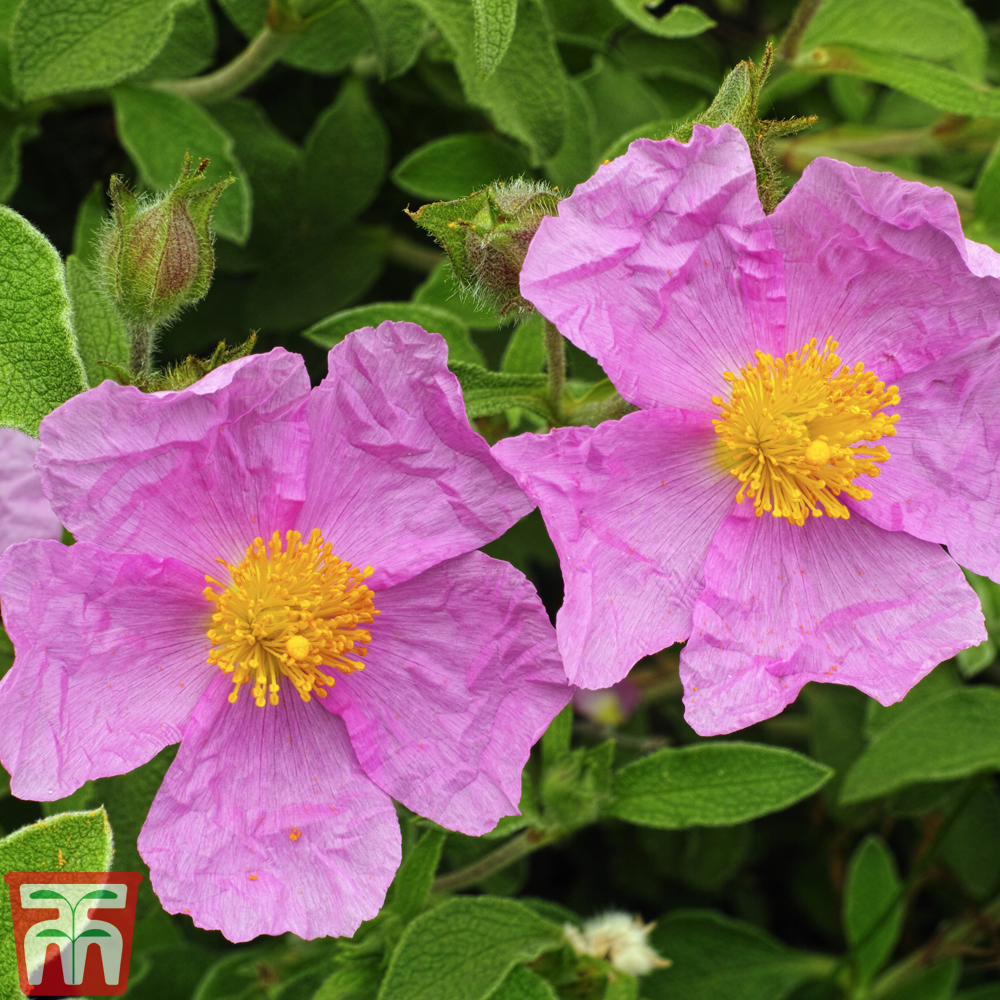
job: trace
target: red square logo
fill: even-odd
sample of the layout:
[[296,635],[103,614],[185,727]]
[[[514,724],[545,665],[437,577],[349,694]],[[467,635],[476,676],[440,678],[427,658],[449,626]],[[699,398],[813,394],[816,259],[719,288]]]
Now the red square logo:
[[124,993],[127,983],[138,887],[143,877],[141,873],[10,872],[3,876],[9,887],[21,991],[28,996],[115,996]]

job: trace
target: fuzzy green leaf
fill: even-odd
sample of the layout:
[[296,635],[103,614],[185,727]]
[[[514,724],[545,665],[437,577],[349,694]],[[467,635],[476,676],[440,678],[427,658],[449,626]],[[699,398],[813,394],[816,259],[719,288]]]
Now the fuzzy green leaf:
[[518,7],[518,0],[472,0],[475,22],[475,47],[482,78],[486,79],[494,72],[506,53],[514,33]]
[[659,919],[649,941],[659,954],[673,961],[671,968],[655,970],[643,979],[642,996],[649,1000],[783,1000],[804,981],[829,974],[835,960],[790,949],[757,927],[710,911],[674,911]]
[[488,79],[482,80],[475,50],[475,20],[472,5],[465,0],[416,0],[444,35],[455,57],[455,65],[465,93],[470,102],[488,111],[499,129],[529,145],[537,159],[545,159],[556,153],[564,140],[567,109],[567,78],[544,7],[539,0],[520,0],[514,32],[505,55]]
[[613,0],[616,7],[632,21],[644,30],[652,34],[668,38],[683,38],[698,35],[715,26],[716,23],[699,9],[687,4],[676,4],[663,16],[652,13],[652,8],[658,8],[658,4],[653,0]]
[[736,824],[785,808],[818,790],[833,774],[832,770],[790,750],[750,743],[721,742],[674,749],[661,750],[622,768],[615,776],[614,798],[605,813],[637,824],[665,829],[679,829],[691,826],[719,826]]
[[391,903],[398,916],[407,922],[418,916],[424,907],[435,876],[445,839],[445,831],[432,829],[426,832],[406,857],[398,870],[392,886]]
[[528,317],[513,331],[501,362],[501,370],[506,373],[534,375],[542,371],[546,361],[545,348],[543,336],[544,319],[540,314],[536,313]]
[[912,784],[961,778],[985,769],[1000,769],[1000,691],[991,686],[961,687],[941,695],[910,711],[879,733],[848,773],[843,786],[841,801],[847,803],[864,801],[886,795]]
[[409,925],[393,954],[378,996],[382,1000],[486,1000],[516,964],[532,960],[544,952],[559,947],[563,939],[562,929],[539,916],[526,906],[513,900],[490,897],[452,898],[420,916]]
[[80,259],[72,255],[66,261],[66,281],[72,307],[72,323],[90,386],[95,386],[111,376],[110,370],[98,363],[105,360],[125,368],[129,357],[129,343],[124,324],[116,308],[101,287],[96,277]]
[[421,9],[407,0],[358,0],[359,5],[368,18],[368,26],[379,63],[381,80],[384,81],[405,73],[415,62],[423,46],[427,22]]
[[516,965],[494,992],[490,994],[489,1000],[558,1000],[557,995],[549,982],[529,970],[523,965]]
[[176,79],[195,75],[207,69],[212,64],[218,40],[215,23],[208,0],[194,0],[186,5],[180,6],[175,13],[173,29],[165,45],[153,61],[140,73],[135,76],[135,81],[170,79]]
[[856,848],[848,866],[845,887],[843,917],[845,933],[859,977],[863,981],[868,981],[889,959],[901,932],[904,909],[900,895],[901,883],[894,858],[883,840],[871,834]]
[[17,189],[20,179],[21,147],[24,140],[33,134],[33,130],[15,115],[0,106],[0,201],[6,201]]
[[529,169],[529,164],[514,146],[492,133],[456,133],[430,142],[408,154],[392,171],[392,181],[403,190],[420,197],[441,200],[453,200],[465,197],[495,181],[522,175]]
[[548,398],[548,378],[544,375],[509,374],[489,371],[476,365],[456,362],[448,365],[461,383],[467,413],[470,419],[502,413],[513,407],[523,407],[551,422],[555,420]]
[[78,208],[74,227],[73,244],[73,255],[88,267],[92,267],[96,261],[98,236],[108,215],[104,194],[101,183],[95,183]]
[[313,224],[331,228],[341,227],[358,216],[374,199],[382,183],[388,164],[388,133],[368,99],[363,81],[350,77],[342,86],[336,100],[317,119],[305,143],[304,196]]
[[175,9],[186,0],[31,0],[19,6],[12,28],[12,66],[14,83],[24,100],[34,100],[49,95],[107,87],[116,84],[146,67],[164,46],[172,29]]
[[434,307],[407,302],[393,303],[369,303],[337,313],[315,324],[303,333],[305,337],[322,347],[329,348],[340,342],[350,333],[363,327],[376,326],[385,321],[416,323],[429,332],[439,333],[447,341],[449,360],[479,365],[484,363],[481,353],[471,339],[467,327],[452,314]]
[[0,383],[0,424],[16,427],[36,436],[42,418],[66,400],[87,388],[86,376],[70,323],[70,307],[62,263],[55,249],[46,238],[20,215],[0,205]]
[[145,183],[159,192],[171,188],[177,180],[178,170],[187,152],[196,159],[208,158],[211,162],[205,174],[206,181],[211,184],[233,176],[238,180],[224,191],[213,213],[213,225],[218,234],[239,244],[246,242],[250,227],[252,199],[249,181],[233,152],[233,140],[204,108],[184,97],[149,88],[128,86],[116,88],[112,97],[121,142],[139,169]]
[[794,68],[805,72],[850,74],[890,86],[939,109],[965,115],[1000,117],[1000,89],[985,87],[946,67],[897,53],[883,52],[857,45],[828,45],[803,52],[794,62]]
[[[109,872],[113,856],[113,841],[111,828],[103,807],[93,811],[61,813],[22,828],[0,841],[0,872],[56,872],[60,871]],[[0,893],[0,998],[22,997],[19,987],[9,889],[3,883]]]

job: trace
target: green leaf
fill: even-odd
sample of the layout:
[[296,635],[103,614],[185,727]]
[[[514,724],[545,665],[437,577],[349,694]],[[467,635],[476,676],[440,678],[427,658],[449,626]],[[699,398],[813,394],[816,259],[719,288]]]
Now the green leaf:
[[256,325],[275,330],[298,330],[346,307],[365,294],[381,273],[389,234],[383,229],[354,224],[331,233],[323,229],[292,236],[279,246],[265,268],[253,283],[246,300],[246,311]]
[[142,70],[165,45],[173,25],[173,12],[184,0],[31,0],[20,4],[12,27],[12,66],[14,83],[24,100],[28,101],[51,95],[111,86]]
[[974,80],[982,80],[987,50],[986,35],[972,11],[956,0],[826,0],[817,9],[799,43],[799,52],[805,53],[819,46],[836,45],[859,46],[943,64]]
[[181,96],[149,88],[128,86],[114,89],[112,96],[120,140],[140,171],[143,182],[159,192],[174,186],[186,152],[194,157],[211,159],[204,178],[210,185],[234,175],[238,180],[224,191],[214,212],[213,223],[218,234],[239,244],[245,243],[250,229],[252,199],[249,181],[233,152],[233,140],[201,106]]
[[[113,853],[113,836],[103,808],[92,811],[62,813],[21,828],[0,841],[0,872],[55,872],[60,871],[105,872],[110,870]],[[0,998],[20,997],[14,941],[10,896],[5,885],[0,893]]]
[[353,962],[334,971],[322,984],[310,1000],[371,1000],[376,994],[381,977],[381,970],[376,962],[369,961],[365,962]]
[[73,255],[81,262],[89,267],[93,267],[97,258],[97,238],[108,215],[103,189],[101,182],[96,182],[79,206],[74,226],[73,243]]
[[392,171],[392,181],[404,191],[421,197],[439,200],[452,200],[462,198],[496,181],[522,175],[529,170],[529,164],[514,146],[492,133],[457,133],[428,143],[409,154]]
[[189,0],[188,4],[180,6],[175,13],[173,30],[163,48],[152,62],[134,78],[137,82],[145,80],[176,79],[195,75],[207,69],[213,62],[218,39],[214,20],[208,0]]
[[423,46],[427,22],[421,9],[407,0],[357,0],[361,8],[368,17],[368,26],[379,63],[381,80],[385,81],[402,74],[409,70],[418,57]]
[[555,420],[548,398],[548,378],[543,375],[524,375],[493,372],[474,365],[457,362],[449,365],[461,383],[467,412],[470,420],[501,413],[512,407],[523,407],[551,422]]
[[616,7],[634,23],[647,32],[667,38],[683,38],[699,35],[717,24],[699,9],[687,4],[676,4],[664,15],[653,14],[652,9],[659,9],[659,4],[650,0],[613,0]]
[[873,739],[894,723],[931,700],[963,686],[961,679],[953,663],[947,660],[936,667],[910,690],[902,700],[892,705],[884,706],[873,699],[867,699],[867,710],[865,724],[865,734],[868,740]]
[[467,327],[452,314],[433,307],[405,302],[395,303],[370,303],[337,313],[315,324],[303,333],[305,337],[322,347],[328,349],[340,342],[351,332],[366,326],[376,327],[384,321],[416,323],[428,331],[441,334],[448,344],[448,360],[483,365],[482,354],[472,341]]
[[61,261],[57,252],[45,237],[21,216],[7,207],[0,206],[0,381],[0,424],[17,428],[37,436],[40,420],[64,401],[87,388],[86,376],[70,323],[70,305]]
[[303,193],[314,225],[337,228],[351,221],[373,201],[382,183],[388,164],[388,132],[367,98],[364,82],[354,76],[345,81],[335,102],[318,117],[306,140]]
[[[986,626],[988,638],[976,646],[960,651],[956,656],[956,661],[963,677],[967,679],[979,673],[995,660],[1000,639],[1000,585],[987,578],[963,569],[968,582],[972,585],[980,599]],[[1000,199],[988,186],[1000,184],[1000,169],[996,165],[997,154],[995,146],[977,180],[976,195],[976,207],[977,221],[981,220],[990,225],[996,225],[1000,220]],[[989,176],[984,183],[988,170]]]
[[904,905],[895,859],[882,839],[874,834],[863,839],[848,863],[845,885],[843,920],[845,934],[860,980],[866,983],[890,958],[901,933]]
[[569,752],[571,743],[574,715],[573,706],[568,704],[559,712],[551,722],[542,737],[541,743],[543,764],[546,768],[550,768]]
[[512,333],[501,362],[501,371],[514,374],[536,374],[542,371],[546,361],[545,349],[543,337],[544,319],[540,314],[534,313],[516,327]]
[[[610,739],[594,747],[565,752],[554,759],[551,752],[545,760],[545,769],[538,793],[543,805],[542,813],[546,824],[564,831],[578,828],[594,822],[606,808],[611,796],[613,776],[611,771],[615,754],[615,740]],[[556,741],[560,735],[558,730],[552,734]]]
[[518,6],[518,0],[472,0],[475,22],[475,48],[482,79],[488,78],[496,69],[506,54],[515,30]]
[[672,117],[666,104],[657,92],[634,72],[601,57],[595,57],[591,70],[578,79],[589,96],[596,118],[595,141],[598,149],[605,149],[625,133],[652,121]]
[[444,259],[431,273],[425,282],[416,289],[413,296],[414,303],[437,307],[451,313],[460,319],[466,326],[476,330],[493,330],[503,321],[494,310],[479,307],[471,296],[463,294],[458,288],[450,261]]
[[545,161],[546,172],[551,180],[568,194],[575,185],[589,178],[595,170],[599,151],[596,141],[597,123],[596,113],[587,91],[579,79],[572,77],[568,80],[567,97],[567,115],[564,141],[555,155]]
[[804,72],[849,74],[887,85],[937,108],[959,114],[978,116],[1000,116],[1000,89],[988,88],[973,82],[951,69],[922,60],[894,53],[883,52],[857,45],[829,45],[816,48],[799,56],[793,63],[794,68]]
[[21,146],[24,141],[32,136],[37,130],[27,125],[19,118],[0,107],[0,201],[6,201],[17,189],[20,179]]
[[479,64],[475,54],[475,21],[472,6],[465,0],[416,0],[445,37],[455,57],[457,71],[467,98],[471,103],[488,111],[499,129],[526,144],[538,160],[546,159],[557,152],[563,140],[567,110],[567,77],[558,53],[546,12],[540,0],[520,0],[514,32],[505,56],[487,80],[480,80]]
[[984,901],[994,894],[1000,882],[1000,852],[996,849],[1000,841],[1000,798],[993,787],[987,786],[979,791],[965,806],[957,816],[942,841],[940,856],[955,874],[967,893],[977,901]]
[[789,949],[755,926],[728,918],[712,911],[675,911],[659,919],[649,941],[660,955],[673,961],[671,968],[655,970],[643,979],[642,996],[649,1000],[783,1000],[799,985],[809,979],[825,975],[833,968],[834,960]]
[[885,795],[918,782],[941,781],[964,777],[982,770],[1000,768],[1000,690],[990,687],[978,686],[959,689],[940,695],[908,713],[880,733],[853,766],[845,779],[841,799],[845,803],[864,801]]
[[807,709],[809,722],[809,753],[813,759],[832,768],[836,773],[821,791],[823,801],[841,817],[844,807],[837,807],[840,789],[848,769],[865,748],[865,723],[867,706],[872,701],[858,690],[841,685],[810,683],[803,688],[800,697]]
[[961,961],[956,957],[952,957],[919,971],[913,979],[889,993],[879,994],[886,1000],[952,1000],[961,974]]
[[532,960],[544,952],[559,947],[563,939],[562,928],[536,915],[531,909],[513,900],[490,897],[461,897],[448,900],[417,918],[408,926],[392,956],[378,996],[380,1000],[486,1000],[516,964]]
[[[38,932],[38,937],[61,937],[69,939],[70,935],[58,929],[48,929]],[[32,894],[32,895],[34,899],[34,894]]]
[[115,306],[104,291],[96,277],[80,259],[72,255],[66,260],[66,283],[72,307],[72,323],[89,384],[94,387],[112,376],[110,370],[97,362],[107,361],[123,367],[127,366],[129,355],[129,343],[123,322]]
[[716,742],[675,749],[660,750],[621,769],[615,776],[614,799],[605,813],[640,825],[666,829],[679,829],[691,826],[728,826],[781,810],[817,791],[833,775],[831,769],[790,750],[742,742]]
[[423,909],[432,886],[445,840],[445,831],[432,829],[426,832],[406,857],[398,870],[392,886],[391,904],[401,919],[407,922],[418,916]]
[[489,994],[489,1000],[558,1000],[557,995],[551,985],[544,979],[532,972],[522,965],[515,965],[510,972],[493,993]]

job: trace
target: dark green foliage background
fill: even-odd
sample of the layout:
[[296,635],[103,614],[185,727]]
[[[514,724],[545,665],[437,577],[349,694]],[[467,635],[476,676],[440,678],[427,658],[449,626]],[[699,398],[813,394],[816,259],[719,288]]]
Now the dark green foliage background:
[[[776,62],[760,106],[761,118],[817,117],[812,129],[775,141],[771,153],[786,185],[816,156],[826,155],[944,186],[955,195],[968,236],[1000,248],[1000,10],[992,0],[803,0],[702,0],[690,6],[607,0],[342,0],[236,96],[202,103],[149,84],[205,73],[238,57],[267,16],[268,0],[22,0],[0,0],[0,194],[66,256],[80,337],[119,363],[120,331],[87,289],[109,177],[116,173],[143,190],[169,187],[185,151],[212,158],[209,179],[237,177],[218,205],[217,273],[208,297],[161,335],[160,366],[258,334],[257,351],[280,345],[303,354],[316,381],[325,373],[325,350],[357,326],[408,317],[445,336],[478,427],[489,438],[542,426],[548,415],[540,321],[515,325],[459,296],[440,251],[403,211],[516,176],[548,180],[565,193],[638,136],[661,138],[708,107],[728,71],[776,42]],[[545,997],[668,1000],[1000,1000],[1000,660],[1000,587],[976,577],[992,640],[939,667],[900,704],[886,709],[849,687],[810,685],[785,713],[729,739],[702,740],[684,723],[675,648],[641,662],[634,673],[643,700],[625,724],[558,718],[525,772],[524,816],[480,840],[445,832],[401,810],[405,861],[382,914],[351,941],[263,939],[239,947],[164,912],[144,882],[128,996],[177,1000],[510,1000]],[[0,823],[7,834],[44,815],[104,807],[116,837],[116,868],[143,871],[134,840],[171,755],[166,753],[135,773],[89,784],[64,802],[41,805],[0,795]],[[637,980],[573,958],[559,928],[613,906],[658,922],[651,940],[674,965]],[[553,615],[562,598],[558,561],[536,513],[486,549],[527,571]],[[432,884],[525,835],[536,838],[464,897]],[[569,399],[600,400],[602,374],[595,361],[569,346]],[[63,63],[45,61],[46,48],[86,26],[90,33]],[[52,407],[79,387],[80,371],[55,364]],[[19,996],[8,969],[0,969],[0,998]],[[18,365],[0,331],[0,364]],[[316,5],[274,0],[272,12]]]

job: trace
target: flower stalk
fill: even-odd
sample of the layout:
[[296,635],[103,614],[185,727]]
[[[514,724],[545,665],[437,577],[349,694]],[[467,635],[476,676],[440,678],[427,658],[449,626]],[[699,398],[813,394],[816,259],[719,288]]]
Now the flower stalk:
[[454,892],[477,885],[492,875],[553,841],[555,837],[545,835],[530,828],[494,851],[468,866],[434,879],[431,892],[440,894]]
[[544,343],[547,361],[547,367],[549,382],[549,394],[554,414],[559,418],[562,414],[562,400],[566,377],[566,363],[565,340],[553,323],[546,319],[544,325]]

